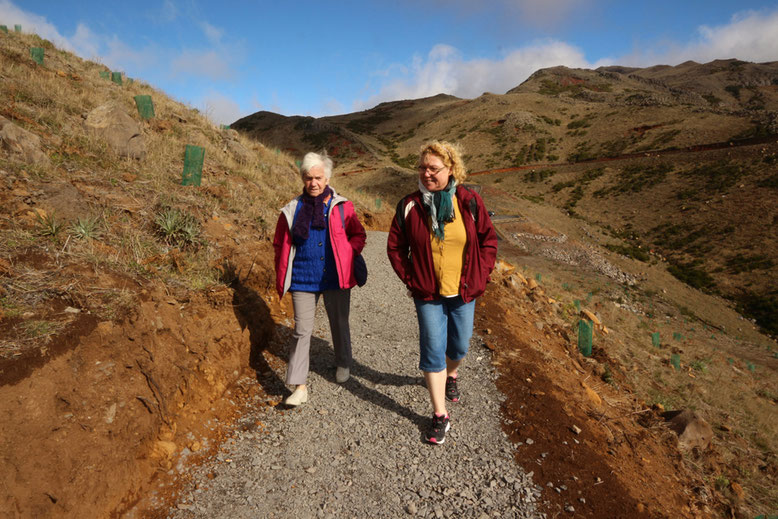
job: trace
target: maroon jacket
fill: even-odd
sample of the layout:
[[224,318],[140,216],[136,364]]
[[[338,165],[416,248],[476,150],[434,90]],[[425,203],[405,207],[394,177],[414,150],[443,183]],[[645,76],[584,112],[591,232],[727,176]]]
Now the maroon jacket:
[[[435,275],[431,249],[429,219],[428,215],[423,206],[420,190],[402,198],[398,205],[388,236],[387,253],[393,268],[398,276],[410,290],[414,298],[428,300],[440,298],[438,283]],[[456,200],[465,225],[467,241],[460,284],[460,295],[465,302],[470,302],[483,293],[495,264],[497,251],[497,237],[489,216],[479,195],[473,191],[462,186],[456,186]]]

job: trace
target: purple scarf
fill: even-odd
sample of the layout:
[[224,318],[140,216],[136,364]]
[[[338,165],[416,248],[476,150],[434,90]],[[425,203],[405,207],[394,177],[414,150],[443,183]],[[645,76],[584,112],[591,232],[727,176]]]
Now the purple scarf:
[[296,244],[308,239],[310,226],[316,229],[324,229],[326,225],[324,214],[324,199],[333,194],[333,190],[327,185],[322,193],[316,197],[309,196],[304,189],[301,199],[302,204],[299,210],[293,226],[292,233],[293,239]]

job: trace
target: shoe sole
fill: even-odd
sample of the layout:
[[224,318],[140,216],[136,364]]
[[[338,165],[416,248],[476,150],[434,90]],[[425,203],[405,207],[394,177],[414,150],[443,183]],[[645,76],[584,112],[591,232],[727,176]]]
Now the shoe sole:
[[[431,438],[426,438],[426,442],[432,445],[441,445],[445,443],[446,436],[445,436],[439,441],[435,440],[437,439]],[[447,424],[444,432],[446,433],[450,430],[451,426],[450,422]]]
[[296,407],[308,401],[308,397],[307,394],[298,402],[289,402],[289,399],[285,400],[284,403],[287,406],[292,407]]

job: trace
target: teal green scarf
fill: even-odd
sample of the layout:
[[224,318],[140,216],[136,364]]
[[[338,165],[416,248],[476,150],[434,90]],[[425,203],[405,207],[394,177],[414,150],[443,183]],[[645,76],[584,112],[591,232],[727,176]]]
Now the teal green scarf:
[[422,194],[423,205],[431,218],[432,229],[436,237],[440,240],[444,240],[444,231],[445,223],[454,221],[454,196],[456,188],[456,181],[452,176],[444,190],[433,192],[428,191],[419,180],[419,188]]

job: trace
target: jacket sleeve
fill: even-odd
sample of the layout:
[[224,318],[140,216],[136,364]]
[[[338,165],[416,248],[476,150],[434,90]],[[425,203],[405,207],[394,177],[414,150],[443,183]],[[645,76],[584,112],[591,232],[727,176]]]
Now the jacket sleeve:
[[289,230],[287,220],[282,212],[278,219],[273,242],[274,252],[274,261],[276,273],[276,288],[280,298],[283,296],[284,285],[288,266],[289,254],[291,247],[291,234]]
[[480,256],[483,277],[487,280],[495,266],[497,253],[498,243],[497,236],[489,215],[482,198],[477,193],[473,193],[477,201],[478,218],[476,230],[478,241],[478,252]]
[[410,246],[404,231],[400,227],[398,223],[398,216],[404,209],[402,206],[403,199],[397,205],[395,217],[393,218],[388,237],[387,246],[387,254],[390,262],[395,272],[402,282],[407,286],[409,282],[410,274],[412,266],[409,258]]
[[351,246],[354,251],[355,256],[361,253],[366,243],[366,231],[359,220],[351,201],[347,201],[344,208],[346,216],[345,219],[345,229],[346,235]]

